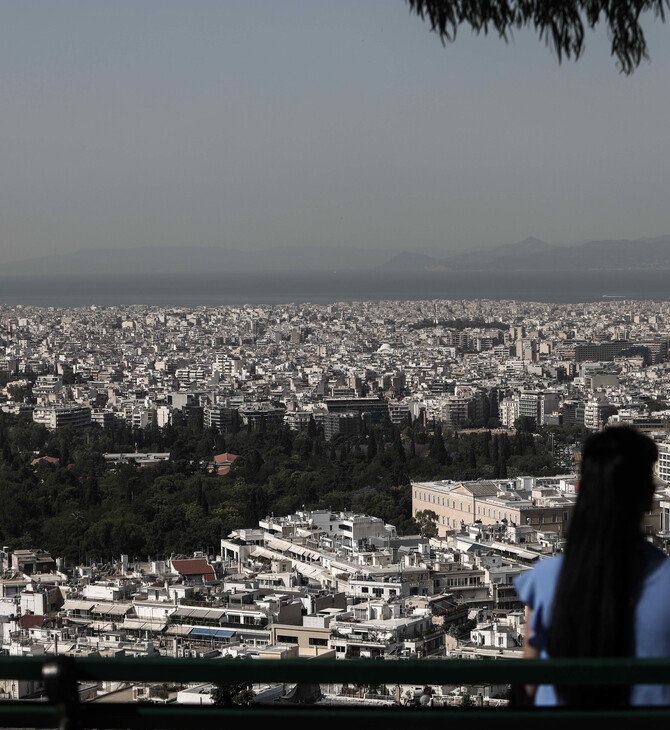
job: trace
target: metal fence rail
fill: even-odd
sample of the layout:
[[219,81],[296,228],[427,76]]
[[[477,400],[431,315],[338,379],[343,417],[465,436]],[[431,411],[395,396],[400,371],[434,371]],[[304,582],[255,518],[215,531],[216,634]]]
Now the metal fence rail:
[[633,719],[670,720],[670,708],[634,708],[610,712],[551,709],[407,708],[259,706],[248,708],[231,708],[123,703],[78,703],[76,681],[107,680],[138,682],[194,682],[398,684],[442,684],[475,685],[492,683],[515,684],[670,684],[670,659],[511,660],[478,661],[468,660],[375,661],[297,660],[266,661],[156,658],[120,658],[18,657],[0,656],[0,679],[44,680],[50,702],[0,702],[0,725],[4,727],[188,728],[220,727],[226,721],[239,721],[256,726],[278,720],[318,723],[320,727],[342,727],[342,723],[382,722],[391,727],[417,722],[430,725],[450,720],[465,719],[491,725],[504,717],[518,724],[552,726],[577,718],[597,718],[615,726],[629,724]]

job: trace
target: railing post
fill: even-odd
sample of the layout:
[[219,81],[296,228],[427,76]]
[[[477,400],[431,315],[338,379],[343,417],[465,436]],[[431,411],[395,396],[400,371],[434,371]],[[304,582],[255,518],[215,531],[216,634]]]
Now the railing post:
[[42,668],[42,676],[49,699],[54,705],[58,713],[60,730],[80,730],[81,726],[79,718],[79,700],[74,658],[59,656],[45,662]]

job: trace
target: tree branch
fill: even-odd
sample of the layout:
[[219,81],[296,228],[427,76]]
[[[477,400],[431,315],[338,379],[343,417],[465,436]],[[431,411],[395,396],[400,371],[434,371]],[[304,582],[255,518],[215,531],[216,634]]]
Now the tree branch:
[[454,41],[460,25],[467,25],[476,33],[488,34],[490,27],[508,43],[514,28],[531,27],[554,50],[560,63],[563,58],[578,60],[584,49],[584,32],[585,24],[592,29],[601,23],[605,24],[611,44],[611,53],[617,60],[617,65],[622,73],[630,75],[649,54],[640,19],[643,14],[653,12],[654,17],[665,23],[665,6],[670,7],[670,0],[407,0],[411,12],[430,21],[432,30],[437,33],[443,44]]

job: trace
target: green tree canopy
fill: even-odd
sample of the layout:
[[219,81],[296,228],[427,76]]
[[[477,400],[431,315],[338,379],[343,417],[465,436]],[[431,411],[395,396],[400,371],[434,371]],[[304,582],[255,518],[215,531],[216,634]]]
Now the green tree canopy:
[[438,533],[437,525],[438,515],[432,510],[426,510],[417,512],[415,519],[420,528],[421,534],[427,537],[436,537]]
[[223,707],[242,706],[249,706],[254,704],[255,694],[250,685],[243,683],[217,683],[212,692],[212,697],[214,705]]

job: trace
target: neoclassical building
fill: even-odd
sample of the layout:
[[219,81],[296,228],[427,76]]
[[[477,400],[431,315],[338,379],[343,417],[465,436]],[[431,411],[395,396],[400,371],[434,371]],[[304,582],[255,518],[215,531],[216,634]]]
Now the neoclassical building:
[[456,482],[450,480],[426,482],[412,482],[412,516],[422,511],[431,510],[437,515],[438,536],[443,536],[447,533],[460,530],[461,526],[479,521],[484,524],[506,523],[512,525],[529,525],[537,529],[555,532],[563,536],[568,526],[575,498],[571,477],[566,476],[549,478],[519,477],[515,479]]

